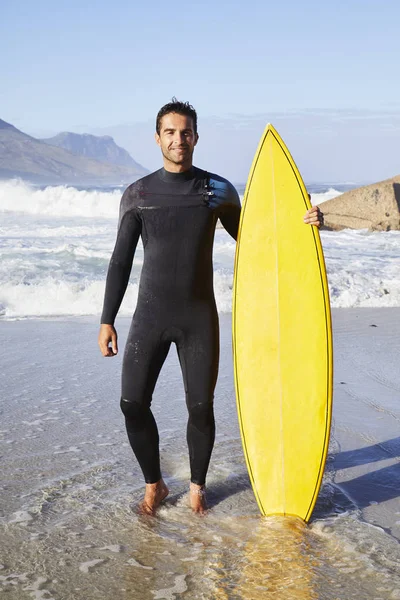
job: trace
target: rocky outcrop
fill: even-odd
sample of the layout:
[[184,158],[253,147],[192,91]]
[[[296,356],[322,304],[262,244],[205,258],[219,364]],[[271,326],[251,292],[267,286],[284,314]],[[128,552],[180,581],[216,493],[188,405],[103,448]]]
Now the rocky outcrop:
[[0,120],[0,178],[6,179],[20,177],[26,180],[43,184],[57,184],[61,183],[85,185],[98,185],[127,184],[148,172],[136,163],[130,166],[118,165],[75,154],[63,148],[50,145],[24,133],[5,121]]
[[372,231],[379,231],[400,230],[400,175],[387,180],[348,191],[337,197],[320,204],[320,208],[324,215],[324,229],[331,230],[340,230],[345,228],[358,229],[366,228]]

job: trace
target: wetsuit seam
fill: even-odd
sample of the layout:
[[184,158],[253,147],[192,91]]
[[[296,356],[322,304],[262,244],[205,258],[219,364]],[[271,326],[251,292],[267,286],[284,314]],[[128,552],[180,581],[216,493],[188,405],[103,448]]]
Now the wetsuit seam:
[[[139,191],[141,192],[138,192],[139,199],[144,196],[172,196],[193,197],[202,197],[204,193],[205,192],[191,193],[187,193],[175,194],[171,192],[172,193],[154,192],[145,192]],[[140,207],[138,208],[142,208],[144,207]]]
[[140,207],[140,210],[153,210],[158,209],[179,208],[185,209],[192,208],[203,208],[204,206],[204,202],[203,204],[189,205],[179,205],[181,204],[173,205],[175,204],[160,206],[146,206]]
[[144,218],[142,214],[141,216],[141,220],[142,226],[141,236],[144,249],[145,248],[147,244],[148,240],[148,236],[146,223]]

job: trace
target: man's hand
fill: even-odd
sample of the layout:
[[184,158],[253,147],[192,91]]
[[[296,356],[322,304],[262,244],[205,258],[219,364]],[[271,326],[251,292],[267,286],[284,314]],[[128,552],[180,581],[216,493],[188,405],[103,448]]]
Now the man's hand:
[[304,222],[304,223],[312,225],[319,227],[318,228],[324,224],[323,214],[320,210],[318,206],[314,206],[308,210],[307,211],[303,218]]
[[[100,330],[98,338],[98,343],[103,356],[108,357],[112,357],[118,353],[117,338],[117,333],[113,325],[106,324],[102,324]],[[111,348],[108,346],[111,341]]]

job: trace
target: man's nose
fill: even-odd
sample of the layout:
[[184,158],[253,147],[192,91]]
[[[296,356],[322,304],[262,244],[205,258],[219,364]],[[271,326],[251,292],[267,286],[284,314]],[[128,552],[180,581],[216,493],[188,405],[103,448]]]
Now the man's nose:
[[176,131],[174,137],[174,141],[178,143],[182,143],[185,142],[185,136],[184,132],[182,132]]

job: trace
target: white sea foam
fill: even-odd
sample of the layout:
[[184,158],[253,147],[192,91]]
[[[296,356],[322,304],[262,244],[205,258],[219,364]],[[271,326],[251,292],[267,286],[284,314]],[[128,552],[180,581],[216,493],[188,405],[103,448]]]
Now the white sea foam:
[[[120,191],[82,191],[62,186],[36,189],[20,181],[0,182],[0,209],[1,214],[0,239],[0,317],[7,319],[35,317],[79,315],[99,315],[101,311],[107,270],[116,235]],[[332,305],[338,307],[365,306],[400,306],[400,232],[374,232],[345,230],[340,232],[322,232],[321,236],[327,265]],[[214,248],[214,283],[218,312],[231,312],[235,242],[225,231],[217,229]],[[139,243],[136,253],[131,275],[131,281],[120,309],[120,315],[132,315],[136,304],[140,272],[143,261],[143,249]],[[311,195],[314,204],[338,195],[338,190],[331,188],[325,192]]]
[[[100,314],[102,307],[102,301],[104,294],[104,281],[93,281],[83,280],[79,282],[52,280],[49,276],[40,283],[25,286],[23,282],[17,284],[9,283],[2,284],[0,288],[0,317],[13,318],[56,316]],[[130,283],[119,314],[132,314],[136,303],[138,286]]]
[[27,524],[31,521],[33,520],[33,516],[27,511],[18,511],[13,514],[13,519],[10,520],[9,523],[17,523],[22,525],[26,525]]
[[84,573],[89,573],[97,566],[104,563],[106,559],[96,559],[82,563],[79,567],[79,570]]
[[175,593],[180,595],[184,593],[188,588],[185,580],[187,575],[179,575],[175,576],[174,587],[166,588],[158,590],[151,590],[154,596],[154,600],[159,600],[163,599],[168,600],[173,600],[176,598]]
[[35,600],[56,600],[49,591],[44,588],[45,585],[49,583],[49,580],[45,577],[38,576],[36,581],[27,586],[22,589],[30,593],[28,594]]
[[[15,212],[36,215],[45,215],[73,217],[115,218],[118,212],[121,195],[121,189],[115,189],[107,191],[93,190],[79,190],[73,187],[64,185],[58,186],[49,186],[43,189],[34,187],[19,179],[0,181],[0,212]],[[343,193],[331,186],[327,191],[311,194],[311,201],[314,205],[331,199]],[[67,234],[69,232],[60,230],[60,235]],[[75,234],[85,232],[77,230]]]
[[315,193],[311,193],[311,201],[312,205],[319,205],[319,204],[334,198],[338,196],[342,193],[334,188],[330,187],[327,191],[323,192]]
[[77,190],[76,188],[64,185],[60,186],[49,186],[44,189],[35,188],[21,180],[14,180],[0,181],[0,212],[15,212],[40,215],[96,217],[113,217],[117,214],[122,190],[105,191],[87,190]]

